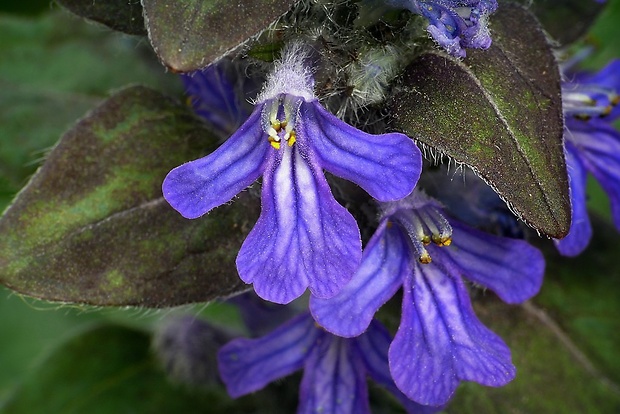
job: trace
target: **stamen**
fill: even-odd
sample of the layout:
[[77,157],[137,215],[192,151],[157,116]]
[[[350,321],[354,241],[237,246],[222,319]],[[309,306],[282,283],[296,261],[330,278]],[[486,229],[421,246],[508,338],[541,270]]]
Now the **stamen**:
[[281,144],[279,141],[279,137],[278,140],[275,139],[271,136],[269,136],[268,139],[272,147],[278,150],[281,148]]
[[586,121],[596,116],[603,117],[610,114],[614,106],[620,103],[620,98],[615,91],[597,85],[579,84],[575,85],[569,84],[563,86],[562,91],[563,110],[566,115],[570,115],[577,119]]
[[406,231],[420,263],[425,264],[431,263],[431,257],[428,251],[425,247],[429,245],[431,241],[440,247],[449,246],[452,242],[452,229],[447,219],[443,216],[438,208],[433,205],[426,205],[414,210],[402,210],[393,216],[403,227]]
[[432,262],[432,258],[431,257],[428,253],[427,251],[424,251],[422,255],[418,259],[421,264],[428,264]]
[[275,99],[270,100],[265,106],[263,111],[263,130],[267,133],[269,141],[273,148],[280,149],[282,140],[286,141],[290,148],[296,143],[296,133],[294,129],[296,118],[298,114],[300,106],[303,100],[297,97],[287,95],[283,95]]
[[287,140],[289,147],[292,147],[293,145],[296,141],[296,134],[294,130],[293,129],[290,133],[290,137]]

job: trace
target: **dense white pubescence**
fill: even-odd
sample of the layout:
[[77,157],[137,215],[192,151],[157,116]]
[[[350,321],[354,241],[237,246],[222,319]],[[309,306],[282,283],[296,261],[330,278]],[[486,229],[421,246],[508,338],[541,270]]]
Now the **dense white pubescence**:
[[294,41],[286,46],[283,50],[281,59],[275,62],[274,70],[269,74],[267,79],[261,92],[257,98],[256,103],[261,103],[278,97],[283,94],[291,95],[303,98],[306,101],[311,101],[316,99],[314,92],[314,81],[312,71],[308,62],[310,55],[310,49],[302,42]]

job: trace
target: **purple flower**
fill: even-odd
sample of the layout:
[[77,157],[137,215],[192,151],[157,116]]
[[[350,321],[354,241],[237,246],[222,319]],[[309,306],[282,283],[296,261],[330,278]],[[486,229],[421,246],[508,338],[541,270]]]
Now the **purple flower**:
[[311,298],[310,309],[317,322],[330,332],[347,337],[358,335],[366,330],[376,311],[403,286],[402,321],[389,351],[390,370],[398,388],[414,401],[427,405],[442,405],[451,397],[460,381],[473,381],[490,386],[501,386],[513,379],[515,372],[508,347],[476,318],[462,276],[477,284],[490,288],[507,303],[519,303],[534,295],[540,289],[544,267],[542,254],[524,241],[493,236],[467,227],[455,221],[449,223],[440,211],[438,203],[420,193],[416,193],[404,200],[386,204],[380,225],[366,247],[360,267],[348,285],[332,299]]
[[385,328],[375,321],[370,323],[367,332],[356,338],[341,338],[328,333],[318,327],[307,312],[291,320],[268,335],[257,339],[236,339],[221,348],[218,354],[219,371],[230,395],[235,398],[261,389],[271,382],[303,368],[304,373],[300,388],[298,413],[370,413],[366,377],[370,377],[397,397],[410,413],[430,413],[438,411],[433,407],[425,407],[408,400],[395,386],[390,376],[387,359],[390,337]]
[[466,57],[465,48],[487,49],[491,44],[491,39],[488,27],[488,16],[497,9],[497,0],[388,0],[387,4],[393,7],[409,9],[412,13],[424,16],[429,22],[427,30],[434,40],[450,54],[459,57]]
[[229,74],[234,70],[232,63],[226,60],[222,60],[216,64],[212,64],[202,71],[198,71],[187,75],[181,76],[194,111],[203,118],[217,131],[230,135],[247,119],[252,109],[243,97],[250,81],[247,77],[237,77],[238,81],[234,85]]
[[323,108],[313,94],[313,78],[304,62],[308,56],[297,42],[286,49],[258,98],[254,110],[246,122],[216,151],[204,158],[187,163],[170,171],[163,184],[163,194],[167,201],[186,218],[196,218],[225,203],[262,176],[262,211],[257,223],[243,243],[236,262],[240,278],[247,283],[253,283],[256,293],[264,299],[278,303],[287,303],[300,296],[308,286],[317,297],[329,297],[335,295],[354,273],[361,258],[361,244],[358,226],[352,215],[335,200],[323,173],[323,169],[357,184],[379,201],[400,199],[412,191],[419,177],[421,166],[421,154],[413,142],[403,134],[371,135],[360,131],[338,119]]
[[620,117],[619,97],[620,89],[620,60],[614,60],[596,74],[578,74],[569,82],[564,82],[562,89],[563,95],[563,108],[566,122],[565,139],[566,159],[571,193],[572,213],[572,223],[567,237],[554,241],[560,253],[567,256],[574,256],[579,254],[588,246],[592,233],[586,206],[586,178],[589,171],[599,182],[610,198],[612,214],[616,228],[620,230],[620,133],[611,123]]

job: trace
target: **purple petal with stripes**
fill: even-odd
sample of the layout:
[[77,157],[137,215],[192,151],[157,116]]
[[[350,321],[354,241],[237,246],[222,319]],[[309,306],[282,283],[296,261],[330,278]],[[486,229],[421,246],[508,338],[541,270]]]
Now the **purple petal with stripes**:
[[400,133],[393,133],[378,135],[367,134],[347,124],[328,112],[316,101],[302,103],[300,131],[312,140],[312,147],[316,151],[322,167],[334,174],[357,184],[379,201],[391,201],[405,197],[414,189],[420,175],[422,160],[420,151],[410,138]]
[[311,297],[310,302],[310,309],[316,321],[327,330],[339,336],[350,337],[359,335],[366,330],[378,309],[393,296],[402,284],[403,278],[408,276],[411,271],[407,242],[398,228],[387,229],[387,221],[383,221],[367,245],[363,255],[361,263],[351,280],[336,296],[326,299]]
[[421,404],[438,406],[446,403],[451,397],[460,381],[473,381],[490,386],[502,386],[515,377],[515,369],[512,364],[509,349],[499,337],[482,325],[473,312],[468,294],[461,279],[457,276],[446,274],[444,270],[433,264],[416,266],[415,277],[405,280],[401,324],[389,350],[389,361],[391,373],[398,388],[410,398]]
[[304,374],[300,388],[300,405],[298,409],[299,414],[329,413],[331,414],[370,413],[366,380],[366,374],[363,365],[356,352],[351,349],[352,341],[323,332],[305,363]]
[[168,203],[186,218],[192,219],[202,216],[212,209],[229,201],[236,195],[255,181],[263,172],[266,163],[268,151],[271,147],[260,124],[261,106],[257,106],[248,120],[227,141],[211,154],[205,157],[182,165],[172,170],[166,177],[162,185],[163,194]]
[[229,394],[235,398],[261,389],[274,380],[290,374],[302,368],[308,355],[312,350],[319,332],[309,314],[305,313],[283,325],[268,335],[257,339],[237,339],[230,342],[220,349],[218,353],[218,364],[220,375],[227,388]]
[[[540,251],[523,240],[495,236],[466,226],[458,221],[451,221],[453,232],[453,243],[449,248],[441,249],[441,253],[450,258],[455,265],[454,270],[455,274],[461,273],[467,279],[491,289],[503,300],[508,303],[521,303],[538,293],[542,284],[545,266],[544,257]],[[442,259],[442,264],[446,265],[450,263]],[[433,258],[438,253],[430,253]],[[431,247],[434,251],[439,249]]]
[[300,296],[308,286],[312,294],[321,297],[333,297],[350,280],[361,259],[361,241],[356,221],[350,213],[336,202],[321,169],[310,150],[304,147],[304,140],[302,136],[291,148],[286,144],[273,156],[264,174],[262,193],[262,211],[257,223],[244,242],[237,258],[237,266],[241,279],[248,283],[253,283],[256,293],[263,298],[272,302],[285,304]]
[[591,240],[592,234],[592,229],[587,211],[586,198],[586,186],[587,172],[580,159],[576,149],[570,141],[565,141],[566,153],[566,161],[570,187],[571,209],[571,226],[568,235],[562,239],[554,239],[554,242],[561,255],[572,257],[576,256],[583,252]]

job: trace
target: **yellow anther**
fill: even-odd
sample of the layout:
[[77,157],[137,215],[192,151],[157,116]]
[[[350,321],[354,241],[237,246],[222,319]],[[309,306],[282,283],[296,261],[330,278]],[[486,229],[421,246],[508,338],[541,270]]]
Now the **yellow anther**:
[[620,95],[615,95],[610,101],[613,106],[620,104]]
[[442,236],[438,234],[435,234],[432,236],[432,240],[436,245],[441,246],[448,246],[450,245],[452,241],[450,236]]
[[277,120],[272,120],[271,123],[272,128],[277,132],[281,131],[282,125],[281,121]]
[[425,234],[422,238],[421,241],[425,246],[431,243],[431,237]]
[[296,141],[296,134],[294,130],[290,132],[290,135],[287,141],[289,147],[292,147]]
[[424,252],[419,258],[419,262],[422,264],[427,264],[431,263],[432,260],[430,254],[429,256],[428,252]]
[[589,115],[581,114],[577,114],[573,116],[575,117],[575,118],[580,120],[587,121],[591,119],[591,116]]
[[605,107],[605,108],[600,115],[600,117],[604,117],[609,115],[612,111],[612,107],[613,106],[609,105]]
[[273,137],[269,136],[268,139],[272,147],[278,150],[280,149],[281,145],[280,141],[276,141]]
[[286,120],[282,120],[284,121],[279,121],[280,123],[281,128],[286,128],[287,124],[288,126],[288,121]]

